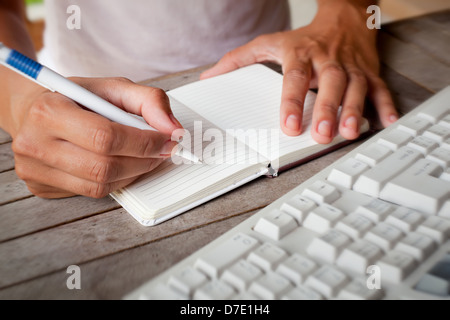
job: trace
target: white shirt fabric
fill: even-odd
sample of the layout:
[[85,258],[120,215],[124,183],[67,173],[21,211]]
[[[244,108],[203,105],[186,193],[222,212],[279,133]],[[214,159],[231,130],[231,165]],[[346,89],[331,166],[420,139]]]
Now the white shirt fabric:
[[[203,65],[218,61],[225,53],[252,40],[258,35],[290,29],[289,7],[286,0],[103,0],[46,0],[46,27],[44,37],[44,48],[40,56],[41,62],[66,76],[94,76],[98,77],[123,76],[138,81]],[[67,26],[67,21],[74,13],[66,11],[70,5],[77,5],[80,10],[80,29],[70,30]]]

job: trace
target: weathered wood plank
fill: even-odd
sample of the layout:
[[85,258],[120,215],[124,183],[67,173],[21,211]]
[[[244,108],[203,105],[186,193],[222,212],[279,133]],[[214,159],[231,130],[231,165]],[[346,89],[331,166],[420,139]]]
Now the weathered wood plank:
[[402,41],[384,32],[379,33],[380,45],[380,57],[382,62],[398,73],[432,91],[436,92],[442,89],[450,83],[450,66],[438,61],[417,46]]
[[108,197],[101,199],[93,199],[82,197],[75,197],[63,199],[56,199],[52,200],[35,197],[31,197],[23,200],[17,201],[4,205],[0,209],[0,217],[1,221],[0,228],[0,242],[15,238],[67,223],[103,212],[121,207],[112,199]]
[[[16,200],[31,196],[31,192],[27,188],[25,182],[19,179],[19,178],[14,171],[7,171],[0,174],[0,205]],[[2,210],[0,206],[0,212]]]
[[11,148],[11,143],[7,143],[3,144],[0,144],[0,173],[6,171],[13,169],[14,169],[14,156],[13,152]]
[[[250,212],[223,220],[220,224],[211,224],[186,232],[179,233],[173,236],[142,246],[123,251],[88,262],[78,264],[81,272],[81,290],[69,290],[66,286],[66,282],[69,275],[66,272],[68,265],[51,273],[5,289],[0,290],[0,299],[44,299],[48,300],[57,299],[119,299],[145,282],[186,257],[255,213]],[[180,250],[180,243],[183,243],[183,250]]]
[[7,143],[12,141],[12,138],[11,137],[7,132],[0,128],[0,144]]
[[[450,25],[446,28],[442,28],[441,24],[437,23],[428,16],[412,19],[394,23],[388,25],[382,28],[392,35],[401,40],[415,45],[431,56],[447,65],[450,65]],[[450,11],[448,11],[448,21],[450,21]]]
[[383,65],[381,69],[381,77],[386,83],[390,91],[396,106],[400,114],[405,114],[413,109],[419,105],[424,101],[432,96],[433,92],[414,82],[404,77],[396,72],[388,66]]

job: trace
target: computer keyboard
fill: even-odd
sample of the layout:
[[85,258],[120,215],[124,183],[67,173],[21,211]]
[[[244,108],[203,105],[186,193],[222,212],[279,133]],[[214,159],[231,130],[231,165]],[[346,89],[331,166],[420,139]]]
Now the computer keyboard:
[[187,258],[128,294],[124,299],[212,299],[216,300],[255,299],[450,299],[450,85],[426,101],[388,128],[380,132],[342,158]]

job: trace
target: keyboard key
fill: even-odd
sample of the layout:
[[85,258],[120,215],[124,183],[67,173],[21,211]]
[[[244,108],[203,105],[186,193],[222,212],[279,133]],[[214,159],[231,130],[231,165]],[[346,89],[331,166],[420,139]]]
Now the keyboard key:
[[438,243],[442,243],[446,241],[450,236],[450,221],[443,218],[434,216],[430,216],[417,228],[417,232],[427,235],[433,239]]
[[430,153],[440,145],[435,141],[426,137],[422,136],[419,136],[407,144],[408,147],[415,149],[422,153],[424,155],[426,155]]
[[450,220],[450,199],[446,201],[439,212],[438,215],[439,216]]
[[341,231],[345,233],[351,237],[351,238],[356,239],[363,237],[364,234],[374,226],[371,220],[363,216],[353,213],[344,218],[336,224],[336,229]]
[[373,244],[368,241],[362,239],[353,243],[344,249],[342,253],[337,260],[337,265],[347,270],[355,272],[359,274],[366,274],[367,268],[368,266],[372,265],[379,259],[383,256],[383,251],[377,246]]
[[450,114],[446,115],[438,124],[439,124],[447,128],[450,128]]
[[416,290],[431,294],[438,296],[447,297],[450,293],[450,280],[443,277],[439,277],[434,275],[430,273],[425,273],[417,284],[415,288]]
[[335,297],[338,292],[342,288],[347,284],[348,280],[346,275],[340,271],[332,267],[325,265],[318,270],[307,279],[305,284],[309,287],[318,292],[327,298]]
[[432,161],[433,161],[437,163],[444,169],[450,167],[450,150],[442,148],[438,148],[434,150],[425,158]]
[[337,298],[345,300],[377,300],[382,299],[384,295],[384,291],[381,289],[369,289],[365,280],[359,278],[354,280],[350,283],[343,289],[339,293]]
[[363,162],[354,158],[350,158],[345,161],[334,168],[329,175],[327,180],[336,184],[342,186],[346,188],[351,189],[353,185],[356,180],[362,173],[370,168],[370,166]]
[[418,117],[424,118],[434,124],[438,122],[445,117],[448,111],[448,108],[439,108],[435,106],[437,105],[431,104],[429,106],[423,109],[418,113]]
[[307,253],[312,257],[322,260],[329,263],[333,263],[343,248],[347,246],[351,241],[349,237],[343,233],[337,230],[331,229],[324,234],[319,237],[313,239],[307,249]]
[[405,253],[397,251],[391,251],[377,262],[376,265],[380,268],[380,272],[382,276],[382,281],[387,281],[395,283],[399,283],[403,280],[415,269],[416,263],[413,257]]
[[168,284],[175,289],[180,291],[187,296],[191,296],[196,289],[205,284],[209,279],[202,273],[190,266],[189,266],[175,274],[170,277]]
[[239,233],[220,244],[217,248],[207,253],[203,256],[197,259],[195,263],[195,268],[199,269],[212,278],[218,278],[225,268],[226,268],[246,255],[253,249],[258,246],[259,241],[243,233]]
[[289,215],[278,210],[274,210],[262,218],[261,217],[255,226],[254,230],[274,240],[279,240],[287,234],[293,230],[298,227],[298,225],[294,218]]
[[372,143],[364,149],[362,151],[358,152],[355,158],[366,163],[372,167],[378,164],[379,163],[392,153],[391,149],[385,146],[376,143]]
[[323,299],[321,295],[312,289],[305,286],[298,286],[290,291],[283,295],[282,300],[321,300]]
[[316,270],[318,266],[315,262],[299,254],[294,254],[280,264],[276,270],[276,272],[282,275],[289,280],[295,284],[299,285],[304,282],[306,278]]
[[229,268],[230,269],[225,270],[223,274],[221,279],[241,291],[247,290],[252,282],[263,274],[261,270],[249,262],[245,260],[240,260]]
[[293,288],[289,281],[280,275],[273,272],[269,272],[264,275],[256,280],[250,287],[249,291],[263,299],[269,300],[273,300],[278,299],[285,293],[289,291]]
[[436,141],[439,143],[441,143],[450,137],[450,128],[447,128],[438,124],[431,127],[424,132],[423,135],[424,136]]
[[304,220],[308,213],[312,210],[317,207],[314,201],[300,195],[296,195],[283,203],[280,209],[295,218],[300,225]]
[[419,224],[424,220],[423,216],[415,210],[403,207],[399,207],[392,213],[387,217],[386,222],[401,230],[406,233],[410,232],[416,229]]
[[248,260],[249,261],[259,267],[265,271],[275,270],[278,265],[282,261],[287,258],[287,253],[282,249],[270,243],[266,243],[261,246],[250,253]]
[[222,281],[216,279],[209,282],[197,290],[195,292],[193,298],[196,300],[221,300],[230,299],[236,294],[232,287]]
[[385,146],[394,151],[398,150],[401,147],[405,145],[414,138],[414,137],[407,132],[395,129],[379,138],[377,142],[377,143]]
[[395,208],[391,205],[378,199],[374,199],[366,205],[361,205],[356,209],[354,213],[361,215],[376,223],[383,221]]
[[396,245],[395,250],[399,251],[404,252],[414,257],[417,261],[422,261],[430,255],[435,249],[435,244],[432,238],[422,234],[414,232],[411,232]]
[[395,245],[404,235],[400,230],[384,222],[381,222],[368,232],[363,238],[373,243],[381,248],[385,251],[391,250]]
[[156,286],[152,287],[148,290],[146,290],[140,294],[139,299],[140,300],[187,300],[189,296],[187,296],[165,284],[159,282]]
[[354,185],[353,190],[364,193],[374,197],[378,197],[381,190],[388,182],[400,173],[405,170],[423,156],[419,151],[418,151],[408,147],[402,147],[384,160],[375,167],[367,171],[360,176]]
[[338,199],[340,195],[336,187],[335,187],[330,184],[320,180],[316,181],[306,189],[302,193],[303,196],[312,200],[318,204],[331,203]]
[[338,221],[344,216],[342,211],[330,205],[323,204],[312,211],[307,217],[304,222],[303,226],[311,230],[322,234],[333,227],[336,223]]
[[425,119],[420,117],[415,116],[417,117],[412,117],[406,120],[398,125],[398,129],[406,132],[414,136],[417,136],[422,134],[427,128],[431,126],[431,123]]
[[381,199],[403,206],[413,208],[425,213],[432,214],[437,214],[444,202],[450,195],[450,184],[437,178],[442,172],[442,168],[437,164],[430,160],[420,159],[407,170],[386,184],[380,194]]

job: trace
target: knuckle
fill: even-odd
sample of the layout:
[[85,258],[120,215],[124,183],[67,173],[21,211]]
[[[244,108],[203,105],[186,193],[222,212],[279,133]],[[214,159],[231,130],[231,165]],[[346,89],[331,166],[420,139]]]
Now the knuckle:
[[31,144],[27,138],[22,134],[18,134],[13,141],[11,146],[14,154],[19,155],[25,155],[29,153],[31,146],[32,148]]
[[107,184],[99,183],[94,183],[87,187],[86,195],[89,197],[97,199],[103,198],[107,196],[110,192],[111,187]]
[[353,70],[348,71],[348,76],[351,81],[353,81],[364,84],[367,84],[367,80],[365,75],[361,70],[357,69],[353,69]]
[[345,81],[347,77],[345,72],[342,66],[338,64],[334,63],[328,63],[327,65],[323,67],[322,72],[322,73],[326,73],[329,76],[337,79],[340,81]]
[[283,99],[283,102],[289,105],[292,105],[297,107],[300,109],[302,108],[304,104],[304,100],[301,99],[301,98],[294,96],[288,96]]
[[114,149],[115,144],[116,140],[115,137],[115,133],[113,129],[110,125],[104,125],[97,128],[93,129],[92,140],[92,144],[95,151],[100,154],[110,154]]
[[324,113],[331,114],[335,115],[339,106],[337,104],[330,101],[322,101],[320,105],[319,106],[320,110]]
[[90,172],[90,176],[91,180],[101,184],[104,184],[113,181],[118,175],[118,167],[113,159],[106,159],[102,161],[95,161],[92,166]]
[[44,100],[45,98],[40,97],[31,105],[28,114],[29,119],[37,123],[41,123],[52,117],[52,109],[50,104],[49,104]]
[[307,70],[299,68],[295,69],[293,69],[286,72],[285,77],[290,81],[301,82],[309,82],[310,78],[309,72]]

